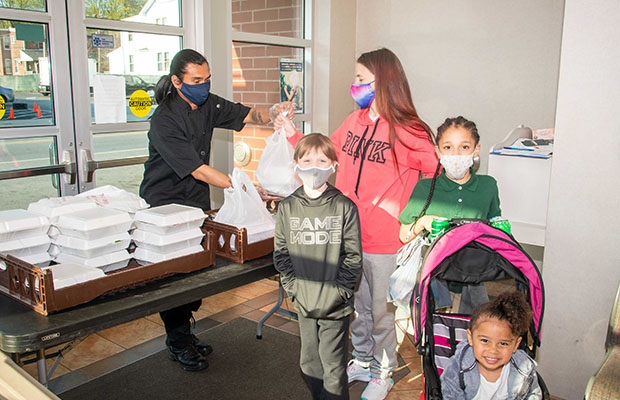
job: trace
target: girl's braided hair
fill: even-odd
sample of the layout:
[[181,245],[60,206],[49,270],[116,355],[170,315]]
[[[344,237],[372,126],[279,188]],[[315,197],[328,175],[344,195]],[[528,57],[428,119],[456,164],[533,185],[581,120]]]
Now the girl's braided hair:
[[452,127],[457,128],[462,127],[471,133],[471,134],[476,146],[480,140],[480,136],[476,125],[474,122],[467,119],[462,116],[460,116],[453,118],[446,118],[442,125],[437,128],[437,134],[434,142],[438,145],[440,140],[444,133],[447,129]]
[[478,306],[473,312],[470,321],[470,329],[474,330],[477,324],[483,320],[489,318],[494,318],[508,323],[512,333],[516,336],[520,336],[526,333],[532,319],[532,309],[521,292],[515,291],[502,293],[492,301]]

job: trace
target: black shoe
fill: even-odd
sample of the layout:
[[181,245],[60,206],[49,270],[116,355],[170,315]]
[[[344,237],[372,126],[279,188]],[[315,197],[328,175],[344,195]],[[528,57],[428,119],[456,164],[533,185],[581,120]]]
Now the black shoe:
[[187,371],[198,371],[208,368],[208,362],[194,346],[191,344],[182,349],[178,349],[168,345],[168,352],[170,360],[178,361],[183,369]]
[[200,341],[198,337],[192,334],[192,336],[193,344],[196,349],[202,356],[206,358],[206,356],[207,356],[213,352],[213,347]]

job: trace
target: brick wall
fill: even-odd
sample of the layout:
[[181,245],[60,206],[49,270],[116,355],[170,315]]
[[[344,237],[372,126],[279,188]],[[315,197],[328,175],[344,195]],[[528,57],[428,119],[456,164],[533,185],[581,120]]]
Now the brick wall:
[[[232,46],[233,84],[233,100],[252,107],[261,106],[268,107],[280,101],[279,76],[279,58],[301,58],[304,50],[295,48],[267,45],[259,45],[248,43],[234,42]],[[301,37],[301,29],[302,23],[301,14],[302,0],[232,0],[232,17],[233,29],[238,31],[292,37]],[[273,128],[248,124],[242,131],[234,133],[234,142],[243,141],[247,143],[252,150],[251,162],[243,168],[235,163],[235,167],[241,167],[255,181],[254,173],[265,145],[264,139],[273,133]]]

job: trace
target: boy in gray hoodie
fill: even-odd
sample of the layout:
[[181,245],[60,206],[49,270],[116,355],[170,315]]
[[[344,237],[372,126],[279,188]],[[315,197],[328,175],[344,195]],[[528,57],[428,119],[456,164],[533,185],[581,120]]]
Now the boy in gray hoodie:
[[501,399],[528,400],[543,399],[536,372],[536,363],[523,350],[518,349],[522,336],[526,333],[532,317],[532,311],[521,292],[504,292],[491,302],[478,306],[472,314],[468,331],[468,342],[459,343],[455,352],[440,378],[443,398],[453,400],[490,400]]
[[349,317],[353,310],[353,299],[354,289],[361,275],[362,255],[358,210],[355,204],[327,181],[337,165],[337,154],[329,137],[314,132],[301,138],[295,147],[294,160],[295,170],[304,184],[278,205],[274,241],[274,262],[283,286],[298,312],[301,342],[300,367],[309,385],[314,399],[349,399],[347,370]]

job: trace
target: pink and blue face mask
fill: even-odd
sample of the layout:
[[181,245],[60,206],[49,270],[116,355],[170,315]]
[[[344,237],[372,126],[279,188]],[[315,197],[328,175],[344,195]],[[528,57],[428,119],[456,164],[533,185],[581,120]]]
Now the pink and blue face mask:
[[350,93],[353,98],[360,108],[364,109],[370,106],[375,97],[375,93],[374,89],[370,86],[373,82],[361,84],[352,84],[351,86]]

